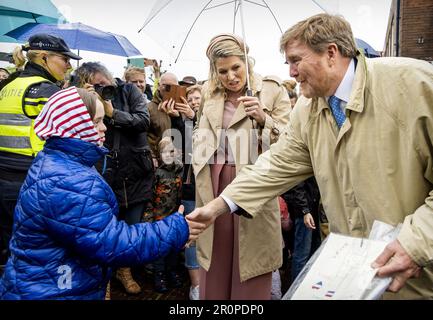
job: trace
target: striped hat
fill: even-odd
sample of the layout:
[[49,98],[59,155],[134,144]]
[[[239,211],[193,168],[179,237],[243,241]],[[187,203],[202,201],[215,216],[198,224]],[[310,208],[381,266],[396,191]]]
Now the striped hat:
[[76,87],[72,87],[60,91],[51,96],[47,102],[39,115],[35,120],[34,126],[36,135],[44,141],[51,137],[74,138],[93,143],[98,145],[100,138],[94,126],[94,124],[84,103],[77,91]]

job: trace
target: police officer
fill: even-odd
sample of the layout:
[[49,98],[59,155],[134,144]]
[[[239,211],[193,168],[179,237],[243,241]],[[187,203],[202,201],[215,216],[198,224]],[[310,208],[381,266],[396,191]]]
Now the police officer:
[[5,261],[13,222],[13,214],[20,188],[26,176],[28,170],[35,156],[43,147],[43,142],[35,135],[33,125],[35,119],[50,96],[60,90],[60,81],[64,80],[67,71],[71,68],[70,59],[78,60],[82,58],[70,51],[64,40],[58,37],[46,34],[36,34],[29,38],[28,43],[15,49],[13,53],[13,57],[16,67],[23,70],[14,73],[0,84],[0,239],[0,247],[1,251],[0,266]]

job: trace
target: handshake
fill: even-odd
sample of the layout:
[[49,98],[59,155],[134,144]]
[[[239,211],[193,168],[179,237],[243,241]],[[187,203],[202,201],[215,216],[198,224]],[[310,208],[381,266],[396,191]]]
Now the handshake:
[[[198,238],[203,231],[212,224],[213,224],[216,218],[221,214],[230,212],[230,208],[226,203],[220,196],[216,198],[204,206],[197,208],[185,217],[189,227],[189,234],[190,234],[187,246],[192,242],[198,239]],[[183,206],[179,206],[179,212],[181,213],[185,212]]]

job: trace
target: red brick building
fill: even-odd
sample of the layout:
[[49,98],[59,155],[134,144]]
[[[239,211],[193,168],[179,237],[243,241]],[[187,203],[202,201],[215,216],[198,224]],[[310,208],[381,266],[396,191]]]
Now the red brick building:
[[433,62],[433,0],[393,0],[391,6],[383,54],[383,56],[400,56],[421,59]]

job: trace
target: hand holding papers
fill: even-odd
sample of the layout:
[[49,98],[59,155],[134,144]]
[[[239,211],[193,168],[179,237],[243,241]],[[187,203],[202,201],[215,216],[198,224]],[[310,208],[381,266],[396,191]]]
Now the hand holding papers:
[[401,226],[394,227],[381,222],[375,221],[372,228],[369,239],[363,238],[357,238],[331,233],[319,249],[308,262],[283,299],[312,299],[328,300],[349,299],[376,299],[380,297],[392,281],[392,277],[382,278],[375,277],[378,269],[374,269],[370,266],[383,251],[389,242],[396,238]]

